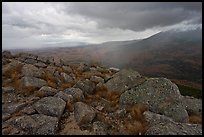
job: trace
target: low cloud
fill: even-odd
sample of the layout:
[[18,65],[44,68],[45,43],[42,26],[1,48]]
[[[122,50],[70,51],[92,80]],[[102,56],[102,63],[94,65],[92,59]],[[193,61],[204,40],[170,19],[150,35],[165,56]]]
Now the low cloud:
[[105,3],[91,3],[87,2],[85,3],[81,2],[73,3],[68,2],[66,3],[47,3],[39,2],[41,3],[19,2],[20,3],[11,2],[7,3],[3,1],[2,6],[2,31],[3,49],[20,48],[37,48],[49,46],[50,43],[61,43],[74,43],[78,42],[89,43],[99,43],[107,41],[120,40],[127,40],[145,38],[161,31],[172,29],[180,29],[185,30],[189,29],[202,28],[202,3],[197,2],[193,3],[172,3],[164,2],[166,3],[157,2],[151,3],[133,2],[120,3],[122,2],[112,3],[111,2]]

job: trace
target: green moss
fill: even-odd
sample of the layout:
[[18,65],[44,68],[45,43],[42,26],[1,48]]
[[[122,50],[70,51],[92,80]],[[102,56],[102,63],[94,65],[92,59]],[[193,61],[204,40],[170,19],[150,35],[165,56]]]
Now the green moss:
[[202,99],[202,90],[197,89],[195,88],[182,85],[177,84],[178,87],[180,91],[181,95],[188,96],[192,96],[196,98]]

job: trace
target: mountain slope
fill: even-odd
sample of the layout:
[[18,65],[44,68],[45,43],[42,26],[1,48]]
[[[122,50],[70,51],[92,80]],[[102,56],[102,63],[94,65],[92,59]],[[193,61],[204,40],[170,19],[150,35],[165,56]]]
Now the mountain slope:
[[142,40],[123,41],[123,42],[118,41],[114,42],[108,42],[96,45],[83,46],[79,47],[63,48],[47,51],[45,50],[41,52],[39,50],[37,53],[45,56],[50,55],[54,56],[57,61],[60,58],[70,61],[79,61],[98,62],[106,66],[112,66],[120,68],[132,68],[139,71],[142,74],[153,77],[156,76],[166,77],[171,79],[182,80],[186,80],[190,82],[198,83],[201,88],[202,78],[202,30],[198,29],[195,30],[180,32],[173,31],[161,32],[150,37]]

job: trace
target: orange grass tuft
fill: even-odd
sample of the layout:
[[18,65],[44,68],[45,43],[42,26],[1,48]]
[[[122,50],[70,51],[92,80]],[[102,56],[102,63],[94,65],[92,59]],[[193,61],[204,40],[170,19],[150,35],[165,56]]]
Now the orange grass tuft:
[[202,116],[200,115],[191,115],[193,116],[189,116],[189,123],[196,124],[202,124]]

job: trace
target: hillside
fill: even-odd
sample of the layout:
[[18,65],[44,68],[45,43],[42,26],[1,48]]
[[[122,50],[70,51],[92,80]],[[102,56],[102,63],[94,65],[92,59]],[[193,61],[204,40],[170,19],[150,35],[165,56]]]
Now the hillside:
[[131,68],[140,72],[141,74],[152,77],[157,76],[166,77],[175,81],[176,83],[190,86],[202,90],[202,33],[200,29],[197,30],[194,30],[182,32],[170,31],[165,32],[161,32],[150,37],[145,39],[140,40],[108,42],[100,44],[84,46],[67,48],[58,48],[46,50],[31,51],[31,53],[35,53],[43,56],[47,56],[52,55],[58,62],[60,58],[69,61],[97,62],[107,67]]
[[2,134],[5,135],[202,135],[202,100],[194,97],[184,96],[180,93],[179,89],[175,83],[168,79],[163,77],[147,77],[132,69],[127,69],[107,68],[94,63],[76,62],[71,62],[61,59],[60,62],[54,60],[52,56],[47,57],[26,53],[21,53],[13,55],[8,51],[4,51],[2,55]]

